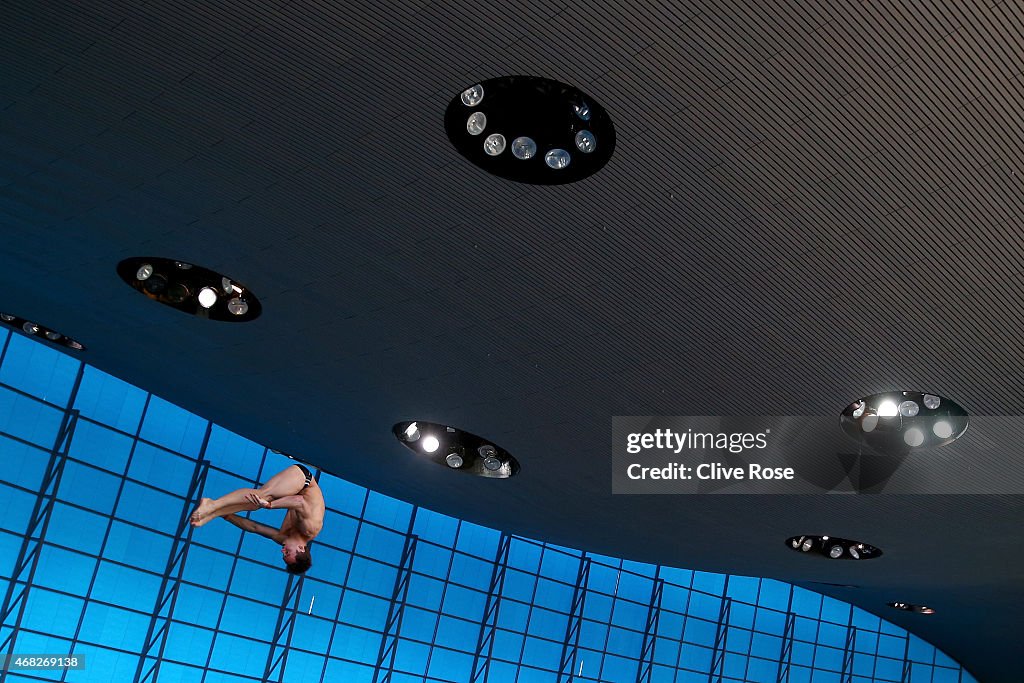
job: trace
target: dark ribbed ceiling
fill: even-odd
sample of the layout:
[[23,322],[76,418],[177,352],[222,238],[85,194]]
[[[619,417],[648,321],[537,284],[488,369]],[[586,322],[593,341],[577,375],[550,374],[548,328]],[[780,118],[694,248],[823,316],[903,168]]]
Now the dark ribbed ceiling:
[[[953,398],[976,415],[1019,415],[1024,407],[1021,214],[1024,207],[1024,5],[1017,3],[614,2],[610,3],[94,2],[13,2],[0,6],[0,308],[61,330],[87,345],[85,360],[243,434],[375,489],[483,524],[586,549],[695,568],[767,576],[803,583],[877,612],[937,644],[985,681],[1019,681],[1012,657],[1024,609],[1023,499],[1015,496],[611,496],[609,438],[612,414],[836,414],[855,397],[893,389],[926,389]],[[480,79],[524,73],[576,85],[605,105],[616,125],[616,154],[599,174],[569,187],[522,186],[487,175],[454,152],[443,131],[443,110],[457,92]],[[166,255],[230,274],[258,292],[263,317],[246,325],[218,325],[151,304],[117,279],[116,262],[140,255]],[[389,430],[396,421],[415,418],[450,424],[501,442],[523,465],[522,475],[507,482],[483,482],[410,460]],[[780,541],[807,531],[863,539],[887,551],[872,563],[804,563]],[[933,605],[940,613],[928,618],[886,610],[891,599]]]

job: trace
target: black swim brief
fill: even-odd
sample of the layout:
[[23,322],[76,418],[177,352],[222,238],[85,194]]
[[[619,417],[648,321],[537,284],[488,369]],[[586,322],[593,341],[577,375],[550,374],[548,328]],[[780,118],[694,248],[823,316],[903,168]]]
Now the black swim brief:
[[296,463],[295,466],[299,468],[303,473],[305,477],[305,483],[303,489],[307,488],[310,484],[313,477],[312,472],[308,468],[301,464]]

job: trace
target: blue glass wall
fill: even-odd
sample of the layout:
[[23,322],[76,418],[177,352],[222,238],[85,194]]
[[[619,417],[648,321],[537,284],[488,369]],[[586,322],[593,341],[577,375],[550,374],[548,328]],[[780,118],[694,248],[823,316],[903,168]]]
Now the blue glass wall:
[[[276,545],[219,520],[193,531],[186,520],[200,492],[216,495],[260,483],[292,461],[27,337],[0,333],[0,653],[85,654],[85,670],[0,672],[0,680],[221,682],[262,681],[561,683],[565,681],[680,683],[739,681],[960,683],[974,680],[942,652],[903,630],[847,604],[777,581],[656,566],[586,553],[494,531],[406,504],[325,474],[319,477],[329,507],[322,534],[313,546],[314,568],[301,579],[282,571]],[[253,518],[277,526],[282,511],[257,511]]]

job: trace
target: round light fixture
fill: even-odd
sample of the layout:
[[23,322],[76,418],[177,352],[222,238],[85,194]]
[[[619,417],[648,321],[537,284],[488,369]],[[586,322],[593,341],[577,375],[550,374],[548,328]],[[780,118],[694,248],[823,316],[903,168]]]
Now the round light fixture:
[[33,335],[37,334],[40,329],[39,325],[33,322],[27,321],[22,324],[22,330],[28,334]]
[[[498,176],[515,181],[536,184],[563,184],[583,179],[597,172],[611,157],[615,144],[615,131],[610,118],[603,108],[575,87],[547,79],[528,76],[511,76],[487,80],[468,87],[450,101],[445,114],[445,128],[451,142],[461,154],[478,166]],[[479,143],[485,128],[493,132]],[[507,139],[511,141],[509,155],[504,154]],[[568,150],[578,150],[581,154],[574,159]],[[538,150],[545,150],[544,155],[538,155]]]
[[512,153],[517,159],[524,160],[528,160],[532,158],[536,155],[537,149],[536,143],[529,137],[525,136],[521,136],[514,139],[511,148]]
[[218,321],[243,322],[252,320],[260,315],[262,308],[253,293],[231,278],[203,267],[176,260],[154,257],[136,257],[122,260],[117,267],[118,275],[132,288],[161,303],[184,312]]
[[816,536],[801,535],[786,539],[785,543],[789,548],[802,554],[809,554],[834,560],[860,560],[873,559],[882,555],[882,551],[875,547],[861,542],[826,535]]
[[489,134],[484,141],[483,147],[486,154],[490,156],[495,156],[499,155],[504,151],[506,144],[505,138],[501,133]]
[[420,456],[449,469],[489,478],[508,478],[518,473],[520,465],[509,453],[493,443],[471,433],[450,426],[416,420],[401,422],[394,425],[392,430],[397,439]]
[[895,455],[903,455],[911,451],[946,446],[965,434],[969,424],[967,412],[952,400],[918,391],[903,391],[871,395],[853,402],[840,415],[840,425],[847,435],[881,453]]
[[477,111],[470,115],[467,121],[467,132],[471,135],[480,135],[486,127],[487,119],[486,115],[482,112]]
[[216,289],[208,286],[201,289],[198,295],[199,304],[204,308],[210,308],[216,303],[218,298]]

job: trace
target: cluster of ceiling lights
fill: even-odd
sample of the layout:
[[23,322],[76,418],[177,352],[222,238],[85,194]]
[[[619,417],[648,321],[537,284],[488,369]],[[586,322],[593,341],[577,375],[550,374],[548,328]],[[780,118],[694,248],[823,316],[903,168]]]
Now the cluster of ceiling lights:
[[473,434],[448,426],[421,421],[406,421],[395,424],[393,434],[405,445],[415,452],[438,464],[453,470],[490,478],[508,478],[520,472],[518,463],[507,451]]
[[610,158],[615,142],[614,128],[606,112],[590,98],[575,88],[552,80],[526,76],[512,76],[483,81],[465,89],[450,102],[445,117],[445,125],[449,138],[457,149],[472,162],[494,174],[511,180],[539,184],[560,184],[580,180],[598,171]]
[[810,553],[832,559],[861,560],[874,559],[882,555],[882,550],[862,542],[827,536],[800,535],[786,539],[786,545],[793,550],[804,553]]
[[86,348],[79,342],[61,333],[29,320],[7,313],[0,313],[0,321],[15,329],[19,330],[29,335],[38,337],[48,342],[78,351],[82,351]]
[[851,437],[882,453],[900,455],[913,451],[946,446],[967,432],[969,421],[966,411],[952,400],[933,394],[914,391],[878,393],[855,401],[842,412],[840,420],[843,431]]
[[891,602],[887,605],[898,610],[908,611],[920,614],[930,615],[935,613],[934,609],[928,606],[899,602]]
[[244,322],[253,320],[260,315],[262,308],[254,294],[237,281],[208,269],[185,262],[153,257],[132,257],[119,263],[117,269],[119,275],[128,284],[148,297],[178,310],[208,319],[231,322]]

